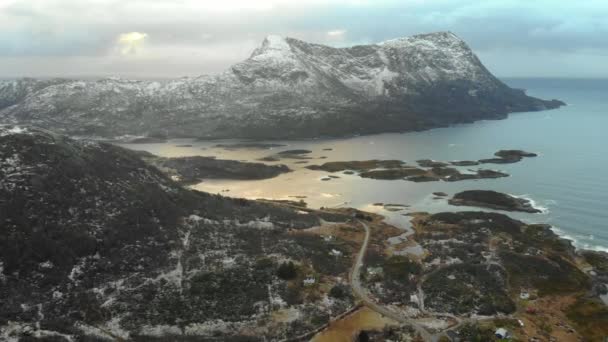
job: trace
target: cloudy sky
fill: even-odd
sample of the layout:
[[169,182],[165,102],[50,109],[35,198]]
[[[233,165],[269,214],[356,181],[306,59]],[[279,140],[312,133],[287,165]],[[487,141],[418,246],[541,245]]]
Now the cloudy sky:
[[234,63],[247,57],[267,34],[277,34],[335,46],[373,43],[392,38],[427,32],[450,30],[466,40],[490,70],[501,77],[608,77],[608,0],[385,0],[68,0],[0,0],[0,77],[31,76],[59,76],[82,77],[111,75],[142,78],[175,77],[219,72]]

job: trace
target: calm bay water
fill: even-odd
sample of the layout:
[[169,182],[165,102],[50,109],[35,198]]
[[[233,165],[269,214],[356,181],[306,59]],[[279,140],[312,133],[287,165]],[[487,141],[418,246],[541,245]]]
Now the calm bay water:
[[[483,166],[506,171],[512,177],[494,180],[418,183],[362,179],[357,176],[338,174],[341,178],[328,181],[320,181],[327,173],[305,169],[306,164],[297,164],[295,160],[282,160],[295,171],[269,180],[250,181],[212,180],[196,185],[197,189],[230,196],[252,198],[294,199],[290,196],[304,196],[311,207],[346,205],[385,213],[395,223],[404,224],[406,211],[395,213],[386,212],[372,204],[378,202],[407,204],[412,206],[408,211],[427,211],[464,210],[464,207],[451,207],[443,200],[434,199],[432,192],[441,191],[449,194],[468,189],[490,189],[530,198],[547,210],[542,214],[510,214],[528,222],[544,222],[552,224],[559,233],[574,240],[578,247],[608,251],[608,156],[605,151],[608,141],[608,80],[507,79],[507,83],[514,87],[527,89],[530,95],[564,100],[569,106],[553,111],[513,114],[506,120],[482,122],[407,134],[385,134],[342,139],[298,141],[278,141],[289,146],[267,150],[227,150],[213,146],[220,143],[230,143],[235,141],[200,142],[185,140],[175,140],[162,144],[125,145],[130,148],[145,150],[164,156],[207,155],[219,158],[252,161],[282,150],[303,148],[312,150],[310,164],[318,164],[328,161],[383,159],[400,159],[414,165],[416,159],[455,160],[474,160],[490,157],[499,149],[521,149],[538,153],[539,158],[525,159],[520,163],[509,165]],[[192,147],[176,147],[180,144],[192,144]]]

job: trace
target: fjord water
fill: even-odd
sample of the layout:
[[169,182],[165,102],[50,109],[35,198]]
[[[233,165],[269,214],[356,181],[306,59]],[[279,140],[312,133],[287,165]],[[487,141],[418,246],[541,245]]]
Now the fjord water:
[[[393,221],[408,221],[402,213],[418,211],[466,210],[470,208],[448,206],[446,199],[435,199],[431,192],[441,191],[451,195],[462,190],[485,189],[499,191],[530,198],[540,207],[547,208],[543,214],[509,214],[527,222],[551,223],[559,233],[573,240],[578,247],[608,251],[608,157],[606,153],[608,121],[608,80],[536,79],[506,79],[507,83],[513,87],[526,89],[530,95],[547,99],[556,98],[566,102],[568,106],[552,111],[512,114],[507,120],[485,121],[428,131],[402,134],[384,134],[341,139],[297,141],[278,141],[289,146],[268,150],[225,150],[214,145],[231,141],[186,142],[182,140],[161,144],[127,145],[131,148],[146,150],[164,156],[211,155],[219,158],[252,161],[286,149],[312,149],[310,164],[319,164],[330,161],[381,159],[400,159],[414,165],[417,159],[432,159],[441,161],[462,160],[474,160],[491,157],[499,149],[521,149],[538,153],[539,157],[508,165],[483,165],[482,167],[505,171],[511,175],[507,178],[449,183],[445,182],[419,183],[365,179],[353,175],[337,174],[341,178],[328,181],[320,180],[328,173],[304,169],[306,165],[297,160],[281,160],[295,171],[269,180],[255,181],[212,180],[196,185],[197,189],[230,196],[253,198],[296,199],[300,196],[313,207],[342,205],[383,212]],[[372,204],[379,202],[412,205],[408,210],[396,213],[386,211]],[[192,147],[179,147],[175,145],[192,143]]]

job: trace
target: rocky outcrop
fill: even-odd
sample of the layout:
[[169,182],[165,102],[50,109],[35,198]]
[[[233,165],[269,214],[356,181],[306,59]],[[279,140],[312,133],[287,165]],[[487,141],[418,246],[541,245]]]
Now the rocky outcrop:
[[329,162],[319,165],[312,165],[305,167],[312,170],[320,170],[330,172],[344,171],[345,174],[354,174],[357,170],[359,177],[383,180],[405,180],[415,182],[429,182],[440,181],[453,182],[467,180],[500,178],[509,176],[508,174],[498,171],[485,169],[471,170],[464,172],[452,167],[448,167],[449,164],[430,160],[419,160],[417,164],[427,166],[427,168],[423,168],[408,166],[405,162],[398,160],[369,160],[365,161],[341,161]]
[[496,158],[483,159],[479,160],[479,163],[484,164],[510,164],[519,162],[525,158],[533,158],[538,156],[537,154],[520,150],[501,150],[495,153]]
[[144,152],[138,152],[143,159],[155,166],[175,180],[183,184],[188,184],[199,183],[206,179],[225,179],[248,180],[255,180],[273,178],[291,171],[286,165],[269,165],[261,163],[255,163],[217,159],[213,157],[195,156],[183,157],[165,158],[157,156]]
[[0,120],[5,123],[29,123],[72,135],[113,137],[127,134],[156,136],[191,137],[303,138],[420,130],[483,119],[502,119],[510,112],[533,111],[555,108],[564,104],[560,100],[546,101],[527,96],[524,91],[510,88],[493,76],[482,64],[465,42],[450,32],[440,32],[396,39],[375,44],[345,48],[335,48],[277,36],[268,36],[249,58],[218,75],[186,78],[164,82],[152,82],[105,79],[94,81],[62,80],[43,81],[28,79],[0,83]]
[[459,206],[466,206],[486,208],[507,211],[515,211],[533,213],[540,213],[541,211],[533,206],[530,200],[525,199],[494,191],[482,190],[472,190],[468,191],[464,191],[456,194],[448,201],[450,205]]

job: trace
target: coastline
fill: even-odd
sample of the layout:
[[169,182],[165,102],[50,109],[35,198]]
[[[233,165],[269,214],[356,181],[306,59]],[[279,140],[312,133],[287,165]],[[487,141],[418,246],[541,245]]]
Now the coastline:
[[[146,150],[169,156],[186,156],[191,155],[214,156],[218,158],[258,162],[259,158],[284,150],[304,148],[315,151],[310,155],[313,160],[283,160],[276,163],[286,163],[295,171],[286,176],[280,176],[273,180],[256,182],[225,180],[210,180],[197,184],[196,189],[217,193],[223,190],[231,190],[221,194],[236,197],[258,198],[262,197],[286,199],[290,196],[305,195],[309,197],[306,201],[312,204],[317,201],[317,207],[347,204],[359,208],[367,204],[378,202],[398,203],[407,197],[419,204],[430,204],[435,207],[436,202],[427,197],[437,189],[449,187],[447,192],[457,192],[448,190],[453,186],[440,182],[434,185],[421,184],[413,185],[402,184],[398,181],[378,181],[372,182],[354,176],[337,173],[341,178],[324,181],[330,173],[303,170],[308,165],[343,159],[339,155],[346,147],[366,145],[370,152],[374,150],[382,151],[398,144],[402,140],[428,140],[427,134],[402,134],[388,133],[378,135],[354,137],[341,139],[289,140],[280,140],[285,146],[266,149],[238,149],[228,150],[214,147],[218,144],[240,142],[236,139],[217,141],[197,141],[190,139],[170,140],[164,143],[136,144],[118,144],[131,149]],[[520,193],[516,197],[530,200],[534,208],[541,210],[542,220],[559,227],[573,226],[560,221],[563,213],[560,208],[565,202],[561,200],[538,200],[538,198],[551,197],[550,193],[541,194],[538,189],[528,189],[521,186],[521,192],[506,191],[509,193]],[[608,246],[597,241],[585,241],[585,236],[596,235],[592,230],[579,238],[580,232],[566,230],[559,228],[556,232],[572,241],[579,248],[603,251],[608,250]],[[500,165],[497,169],[517,169],[517,174],[506,178],[509,184],[520,184],[522,170],[528,169],[531,162],[542,165],[547,154],[540,149],[532,148],[539,153],[539,162],[532,161],[511,165]],[[373,188],[389,190],[391,186],[405,187],[404,191],[399,197],[389,194],[388,199],[368,193]],[[486,188],[491,189],[498,183],[497,191],[505,187],[505,179],[494,182],[488,182]],[[351,158],[362,160],[374,158],[364,150]],[[445,153],[458,152],[462,147],[457,149],[446,146],[437,149]],[[452,185],[457,189],[467,189],[476,182],[464,182],[460,185]],[[345,187],[356,187],[365,184],[366,192],[362,194]],[[295,180],[297,185],[293,191],[277,189],[281,186],[291,186],[295,184],[286,180]],[[414,155],[408,158],[396,157],[409,160],[408,165],[413,165],[413,160],[419,157]],[[437,130],[435,134],[439,133],[444,134],[458,128]],[[311,188],[310,193],[302,194],[298,189]],[[455,156],[454,160],[466,160],[466,156]],[[190,144],[194,145],[191,147],[177,147]],[[320,160],[316,159],[325,156],[329,159]],[[463,173],[467,172],[466,167],[461,167]],[[394,158],[394,155],[386,155],[386,158]],[[333,151],[323,151],[329,147]],[[413,186],[414,193],[409,192]],[[490,151],[497,147],[489,147]],[[269,165],[276,164],[270,161]],[[535,195],[531,196],[533,190]],[[417,203],[406,203],[412,205]]]

